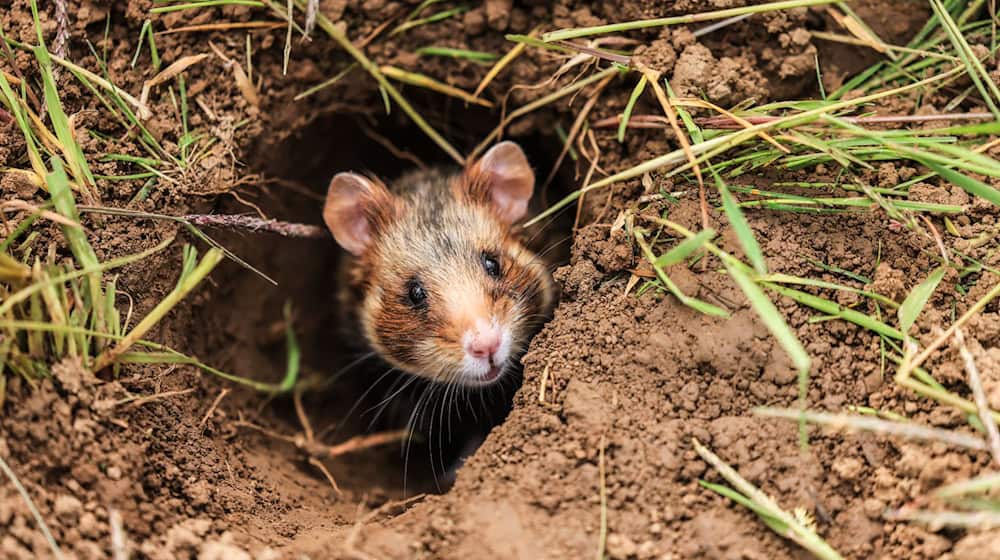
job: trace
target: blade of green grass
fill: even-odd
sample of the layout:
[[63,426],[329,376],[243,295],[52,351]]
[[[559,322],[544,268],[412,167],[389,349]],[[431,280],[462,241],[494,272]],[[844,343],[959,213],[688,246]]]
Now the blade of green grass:
[[466,6],[460,6],[439,12],[427,17],[405,22],[401,24],[388,35],[392,36],[399,34],[416,27],[444,20],[467,11],[469,8]]
[[767,273],[766,262],[761,249],[743,213],[728,187],[713,167],[708,166],[715,180],[722,200],[723,207],[731,226],[736,234],[742,248],[759,276]]
[[35,53],[40,65],[44,88],[44,97],[49,116],[64,155],[71,171],[82,189],[87,187],[94,188],[96,184],[86,159],[79,145],[74,138],[68,118],[63,110],[60,102],[48,52],[41,46],[35,48]]
[[662,266],[656,266],[657,259],[640,231],[636,230],[634,233],[636,240],[650,264],[652,265],[657,276],[667,289],[685,305],[705,314],[720,317],[729,317],[729,313],[723,309],[693,297],[685,295],[665,272]]
[[[783,348],[797,370],[800,408],[804,411],[807,406],[808,383],[811,360],[805,349],[776,307],[761,289],[739,265],[743,264],[730,257],[723,260],[727,270],[748,299],[750,303],[767,328]],[[806,449],[808,445],[808,436],[804,422],[801,422],[799,432],[801,449]]]
[[934,171],[944,179],[953,184],[957,185],[968,193],[986,200],[997,206],[1000,206],[1000,192],[992,187],[984,183],[973,178],[936,163],[924,160],[922,163]]
[[436,46],[426,46],[420,48],[415,51],[416,55],[427,56],[438,56],[470,60],[476,62],[493,62],[499,58],[498,54],[493,53],[446,47]]
[[[87,286],[89,301],[85,304],[94,310],[92,317],[92,326],[95,330],[102,331],[106,330],[105,318],[102,305],[103,299],[101,287],[101,275],[98,271],[100,263],[82,228],[77,227],[63,226],[63,234],[66,239],[72,253],[82,268],[93,270],[87,277]],[[79,216],[69,183],[61,162],[58,158],[53,158],[51,162],[53,166],[53,172],[48,175],[47,182],[55,210],[74,223],[79,224],[80,220]]]
[[664,253],[654,261],[653,266],[666,267],[681,262],[697,250],[703,247],[706,242],[714,238],[716,234],[715,230],[711,229],[699,231],[694,237],[686,238],[666,253]]
[[905,338],[902,332],[868,315],[840,305],[820,297],[765,281],[761,283],[770,289],[794,300],[802,304],[832,316],[836,316],[887,337],[900,340]]
[[627,127],[636,102],[642,94],[645,89],[648,79],[645,74],[642,74],[638,82],[632,92],[621,116],[621,121],[619,125],[617,138],[619,143],[623,143]]
[[894,308],[898,308],[899,304],[888,298],[877,293],[854,288],[830,282],[820,280],[796,277],[780,273],[773,273],[757,278],[762,282],[772,282],[782,284],[790,284],[803,285],[829,289],[847,291],[868,297],[880,303]]
[[1000,87],[995,83],[972,50],[958,26],[943,5],[940,0],[930,0],[931,7],[941,22],[943,28],[956,49],[957,54],[968,68],[968,74],[980,92],[984,101],[995,116],[1000,120],[1000,111],[995,100],[1000,100]]
[[904,333],[908,333],[922,310],[944,276],[947,271],[947,266],[940,266],[932,272],[924,281],[919,284],[909,293],[900,306],[897,311],[900,326],[900,330]]

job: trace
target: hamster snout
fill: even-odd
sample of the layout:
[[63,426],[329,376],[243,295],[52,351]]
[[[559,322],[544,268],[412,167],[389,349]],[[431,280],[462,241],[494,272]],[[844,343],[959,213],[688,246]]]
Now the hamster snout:
[[490,382],[497,378],[503,371],[507,364],[511,351],[512,334],[509,327],[499,325],[495,319],[488,321],[484,319],[478,319],[473,327],[465,332],[462,338],[462,343],[465,353],[464,364],[467,373],[472,375],[474,379]]

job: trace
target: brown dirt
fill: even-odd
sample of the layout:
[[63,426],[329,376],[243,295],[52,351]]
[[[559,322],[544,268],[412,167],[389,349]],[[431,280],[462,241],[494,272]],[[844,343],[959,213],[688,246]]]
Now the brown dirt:
[[[0,414],[0,452],[23,482],[64,551],[78,558],[105,558],[111,554],[112,518],[118,516],[134,553],[146,558],[331,558],[577,558],[595,555],[600,524],[599,446],[606,443],[607,553],[611,558],[801,558],[802,550],[772,533],[749,512],[698,486],[698,479],[719,480],[689,444],[695,436],[788,509],[809,510],[828,542],[849,558],[987,558],[1000,540],[994,533],[935,532],[882,517],[939,485],[983,471],[987,455],[873,437],[813,431],[809,457],[799,455],[795,425],[753,416],[754,406],[792,406],[798,397],[794,368],[715,260],[668,271],[683,291],[732,311],[731,320],[708,319],[655,290],[624,295],[631,271],[641,264],[615,218],[645,191],[637,180],[588,198],[569,262],[556,272],[564,293],[555,317],[534,341],[525,362],[525,380],[510,415],[462,469],[452,490],[403,502],[402,463],[395,447],[325,461],[344,492],[340,495],[294,446],[237,425],[239,419],[290,436],[301,431],[289,399],[270,399],[183,366],[125,367],[117,379],[97,378],[70,360],[52,366],[52,376],[31,387],[12,377]],[[288,76],[281,75],[284,29],[252,31],[257,107],[236,87],[231,67],[215,55],[186,71],[194,127],[207,127],[220,138],[207,162],[154,189],[136,208],[164,213],[264,211],[270,217],[319,223],[318,196],[334,171],[360,167],[390,176],[407,168],[369,129],[428,163],[445,160],[396,108],[386,117],[378,94],[361,70],[301,103],[291,97],[345,68],[348,59],[326,38],[294,43]],[[307,377],[329,378],[352,360],[330,339],[335,251],[331,242],[220,233],[221,242],[280,282],[278,287],[228,262],[149,336],[227,370],[270,382],[284,369],[283,302],[293,301]],[[876,58],[866,51],[812,40],[806,30],[832,28],[821,9],[755,17],[697,40],[684,28],[640,32],[642,60],[667,74],[681,92],[729,105],[754,96],[759,102],[815,95],[817,54],[828,91]],[[752,211],[747,213],[772,271],[845,282],[809,263],[818,260],[872,278],[870,288],[898,301],[934,267],[935,242],[897,226],[882,213],[818,216]],[[502,35],[544,26],[589,25],[742,4],[730,1],[663,3],[640,0],[601,3],[489,0],[459,17],[370,44],[366,51],[377,62],[417,70],[471,91],[488,68],[471,62],[415,57],[413,49],[430,44],[499,52],[507,48]],[[847,322],[810,320],[814,314],[788,300],[776,302],[814,359],[808,400],[814,408],[838,411],[849,405],[876,406],[935,426],[958,427],[963,418],[902,392],[880,368],[878,337]],[[83,39],[108,52],[109,73],[120,87],[136,94],[151,75],[147,50],[130,69],[140,26],[153,2],[73,1],[71,58],[91,70],[99,66]],[[371,415],[346,413],[356,402],[382,398],[361,395],[372,379],[353,372],[325,390],[306,394],[305,409],[327,444],[367,430]],[[470,149],[496,122],[497,116],[409,88],[406,95],[461,150]],[[101,259],[135,252],[179,231],[154,221],[87,217],[86,224]],[[49,549],[12,484],[0,484],[0,558],[45,557]],[[148,312],[176,281],[179,244],[159,256],[122,269],[118,286],[133,297],[136,318]],[[524,144],[545,174],[561,146],[549,132],[557,122],[568,128],[582,99],[519,120],[508,132]],[[123,149],[122,132],[83,87],[67,80],[61,95],[79,126],[105,132],[109,140],[87,137],[83,148],[91,155]],[[396,1],[322,0],[322,11],[356,38],[367,37],[381,21],[413,7]],[[245,31],[159,35],[156,41],[165,64],[214,47],[244,65]],[[903,43],[927,15],[905,0],[867,0],[854,7],[888,42]],[[664,152],[672,145],[659,131],[631,131],[625,145],[600,130],[601,166],[611,173]],[[995,406],[1000,403],[999,377],[1000,311],[994,303],[967,331]],[[498,101],[512,85],[542,82],[561,62],[530,49],[486,91]],[[954,290],[939,290],[919,321],[923,341],[990,288],[983,280],[961,299]],[[157,16],[157,28],[271,17],[239,7]],[[153,91],[150,130],[170,149],[181,135],[169,93]],[[13,39],[35,41],[26,0],[0,0],[0,26]],[[965,239],[995,229],[1000,213],[979,202],[955,223]],[[947,350],[928,363],[942,383],[962,391],[963,374],[957,351]],[[914,200],[970,205],[964,191],[923,183],[910,190]],[[700,225],[697,195],[652,208],[689,227]],[[633,85],[615,82],[590,116],[594,120],[619,114]],[[0,118],[0,166],[14,165],[24,150],[19,136]],[[125,206],[142,184],[102,181],[102,204]],[[411,466],[407,495],[436,487],[422,457]],[[720,212],[711,215],[725,250],[741,255],[735,235]],[[886,164],[871,175],[874,184],[914,175],[914,169]],[[574,188],[587,168],[567,164],[558,189]],[[5,174],[3,196],[41,196]],[[966,253],[1000,267],[990,247],[960,246]],[[95,174],[135,173],[125,163],[95,163]],[[552,90],[517,89],[508,102],[516,106]],[[34,59],[16,51],[16,71],[34,77]],[[669,192],[693,187],[653,175],[652,184]],[[845,306],[869,304],[847,294],[825,294]],[[36,240],[38,254],[61,235],[54,229]],[[788,172],[754,181],[805,180],[807,175]],[[42,26],[51,37],[56,25],[43,2]],[[642,100],[635,112],[656,112],[655,102]],[[970,283],[951,274],[944,284]],[[542,371],[549,375],[540,400]]]

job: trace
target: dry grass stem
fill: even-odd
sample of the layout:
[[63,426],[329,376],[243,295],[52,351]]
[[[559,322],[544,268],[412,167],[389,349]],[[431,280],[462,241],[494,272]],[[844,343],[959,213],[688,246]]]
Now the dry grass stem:
[[1000,467],[1000,431],[995,420],[990,412],[990,406],[974,359],[966,344],[962,331],[958,328],[955,332],[955,339],[959,347],[959,351],[969,378],[969,385],[972,390],[980,419],[986,429],[990,449],[995,463]]
[[231,392],[231,388],[224,388],[212,403],[200,421],[198,427],[201,432],[204,428],[204,427],[215,411],[223,399]]

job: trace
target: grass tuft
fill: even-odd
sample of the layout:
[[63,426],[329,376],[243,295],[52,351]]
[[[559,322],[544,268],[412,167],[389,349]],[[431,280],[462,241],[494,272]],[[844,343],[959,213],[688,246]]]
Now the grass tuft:
[[699,456],[717,471],[733,488],[700,480],[699,485],[730,499],[754,512],[767,526],[780,536],[792,540],[821,560],[838,560],[842,557],[817,534],[815,525],[803,510],[796,510],[795,514],[790,514],[778,506],[774,500],[745,479],[735,470],[697,440],[693,438],[692,443]]

